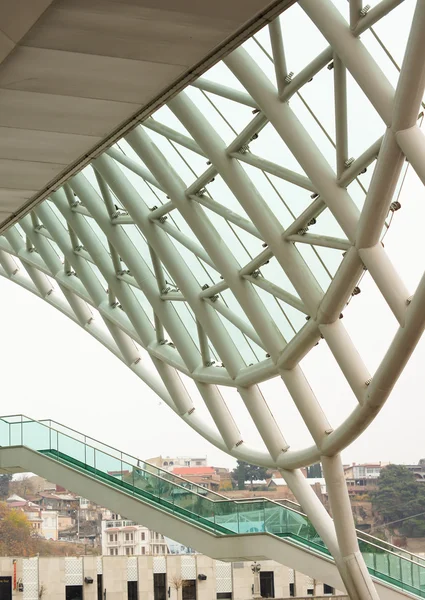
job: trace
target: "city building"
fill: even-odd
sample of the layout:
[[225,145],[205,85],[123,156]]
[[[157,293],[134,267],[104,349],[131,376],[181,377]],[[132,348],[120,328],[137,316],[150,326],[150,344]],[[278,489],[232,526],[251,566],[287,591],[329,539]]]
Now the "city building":
[[[252,561],[231,563],[218,561],[202,555],[184,556],[169,555],[165,556],[104,556],[25,558],[0,557],[0,578],[4,591],[8,585],[11,600],[26,598],[61,599],[82,597],[86,600],[164,600],[247,600],[253,596],[254,576],[252,570]],[[261,596],[265,598],[297,598],[338,596],[338,600],[349,598],[325,583],[316,581],[305,575],[271,560],[260,562],[259,580]]]
[[102,554],[109,556],[157,555],[164,555],[168,554],[168,547],[166,541],[162,535],[123,517],[113,513],[106,514],[101,525]]
[[360,463],[362,464],[353,463],[349,465],[344,466],[344,475],[347,480],[358,480],[377,479],[379,476],[382,468],[388,465],[389,463],[380,463]]
[[216,473],[215,467],[203,466],[185,466],[183,467],[174,467],[172,470],[173,474],[177,475],[211,491],[218,492],[220,485],[220,475]]
[[414,475],[417,481],[421,482],[425,482],[425,459],[420,459],[417,465],[403,465],[408,469],[414,474]]
[[58,512],[54,510],[44,510],[36,503],[27,500],[16,495],[13,495],[7,499],[8,507],[18,511],[24,512],[34,531],[37,536],[43,537],[47,540],[58,540]]
[[166,457],[159,456],[153,458],[147,459],[146,463],[149,463],[153,465],[169,471],[173,471],[175,467],[207,467],[207,457],[192,457],[188,456]]

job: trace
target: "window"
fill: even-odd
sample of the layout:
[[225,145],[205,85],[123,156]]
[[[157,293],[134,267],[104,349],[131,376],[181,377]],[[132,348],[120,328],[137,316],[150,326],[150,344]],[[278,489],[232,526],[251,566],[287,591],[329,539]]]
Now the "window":
[[200,461],[196,461],[196,466],[202,466],[202,462]]
[[145,549],[146,551],[145,547],[142,547],[141,550],[141,554],[144,555],[145,555]]
[[109,550],[109,554],[112,556],[117,556],[118,554],[118,549],[116,548],[112,548]]
[[114,541],[113,536],[114,538],[113,534],[110,534],[109,537],[109,541],[112,542]]
[[312,595],[313,597],[314,593],[314,588],[307,588],[307,595]]
[[262,598],[275,598],[274,583],[274,571],[260,571],[260,592]]
[[289,586],[289,593],[290,597],[295,597],[295,585],[294,583],[290,583]]
[[117,543],[118,539],[118,534],[115,534],[115,540]]
[[190,466],[190,461],[184,461],[184,465],[186,466]]
[[182,600],[196,600],[197,596],[196,591],[197,591],[196,586],[196,580],[183,580],[182,591]]
[[218,592],[216,596],[217,600],[231,600],[232,598],[232,592]]
[[145,532],[141,532],[141,541],[145,541]]
[[331,586],[327,584],[323,584],[323,594],[326,595],[333,595],[335,592],[334,588]]
[[125,536],[125,541],[134,541],[134,537],[133,533],[126,533]]

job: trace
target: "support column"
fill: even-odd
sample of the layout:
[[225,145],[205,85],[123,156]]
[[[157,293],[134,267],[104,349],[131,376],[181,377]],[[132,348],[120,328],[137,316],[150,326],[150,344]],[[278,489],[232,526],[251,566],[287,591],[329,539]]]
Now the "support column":
[[[299,470],[293,471],[286,471],[282,470],[281,473],[292,492],[301,505],[303,510],[307,515],[312,524],[331,553],[334,559],[342,579],[347,592],[351,600],[378,600],[378,596],[374,590],[372,582],[370,583],[375,595],[363,595],[359,594],[341,550],[341,546],[337,531],[334,523],[324,507],[306,479]],[[350,511],[350,517],[352,522],[351,509]],[[365,567],[367,576],[369,576]],[[354,532],[355,541],[356,537]]]
[[340,455],[338,454],[332,457],[322,456],[322,463],[337,539],[343,567],[345,567],[348,575],[349,586],[352,587],[352,591],[347,588],[351,599],[356,595],[361,600],[380,600],[373,584],[362,556],[359,549],[349,498]]

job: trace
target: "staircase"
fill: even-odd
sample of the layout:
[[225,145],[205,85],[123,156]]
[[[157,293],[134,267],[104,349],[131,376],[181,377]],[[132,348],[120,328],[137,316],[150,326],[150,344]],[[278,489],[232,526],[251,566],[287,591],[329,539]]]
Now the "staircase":
[[[280,503],[266,499],[231,500],[95,440],[53,421],[35,421],[22,415],[0,417],[0,457],[3,450],[17,448],[29,449],[84,476],[87,482],[95,480],[143,504],[202,530],[212,536],[231,540],[243,536],[263,534],[288,542],[297,547],[328,561],[332,556],[299,505],[291,502]],[[358,531],[359,546],[369,571],[375,580],[405,594],[425,598],[425,559]]]

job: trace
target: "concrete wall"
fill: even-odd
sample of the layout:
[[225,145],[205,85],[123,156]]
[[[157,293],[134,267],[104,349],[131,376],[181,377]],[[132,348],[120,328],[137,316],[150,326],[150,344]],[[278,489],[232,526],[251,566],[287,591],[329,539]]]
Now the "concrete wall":
[[[85,577],[92,578],[93,584],[83,583],[83,600],[97,600],[97,580],[99,557],[86,556],[81,559],[76,558],[54,557],[40,558],[32,563],[36,573],[38,567],[38,587],[43,586],[45,590],[41,600],[65,600],[65,585],[71,583],[70,577],[79,577],[82,583]],[[293,575],[292,570],[274,561],[261,561],[261,571],[274,571],[275,598],[289,598],[289,582],[295,579],[295,596],[306,597],[308,589],[314,587],[316,596],[323,596],[323,585],[300,573]],[[128,558],[120,556],[103,556],[100,561],[103,575],[103,588],[106,592],[106,600],[123,600],[127,599]],[[197,600],[217,600],[216,561],[203,555],[195,555],[196,577],[201,574],[206,575],[206,580],[197,580]],[[250,600],[252,596],[253,575],[251,569],[251,561],[233,563],[231,573],[232,600]],[[154,600],[153,575],[154,556],[138,556],[136,559],[139,600]],[[177,589],[172,583],[182,578],[182,556],[168,555],[166,559],[167,587],[170,586],[170,600],[182,600],[182,588]],[[13,593],[13,600],[29,598],[30,585],[29,580],[25,578],[24,567],[30,559],[16,558],[17,581],[24,581],[24,594],[17,591]],[[0,576],[13,576],[13,558],[0,558]],[[78,573],[78,575],[70,575],[70,570]]]

